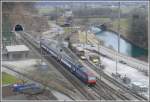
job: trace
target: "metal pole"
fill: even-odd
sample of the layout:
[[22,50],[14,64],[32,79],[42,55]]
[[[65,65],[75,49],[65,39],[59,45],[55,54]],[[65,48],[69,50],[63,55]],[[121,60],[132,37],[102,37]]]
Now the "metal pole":
[[41,60],[41,65],[43,61],[43,53],[42,49],[41,44],[42,35],[40,35],[40,48]]
[[[99,76],[100,74],[100,82],[101,80],[101,76],[102,78],[101,73],[102,75],[101,71],[101,67],[100,56],[100,40],[98,38],[98,49],[99,61],[99,67],[98,72],[100,72]],[[101,102],[101,96],[99,94],[100,100]],[[100,88],[101,88],[101,87],[100,86]]]
[[120,3],[119,1],[119,5],[118,12],[119,10],[118,19],[118,51],[116,53],[116,73],[117,75],[118,65],[118,55],[120,52],[120,18],[121,14],[120,7]]
[[[88,28],[86,28],[86,45],[88,42],[88,37],[87,32]],[[85,26],[88,27],[88,26],[89,25]]]
[[100,76],[100,81],[101,79],[101,67],[100,54],[100,40],[98,40],[98,48],[99,60],[99,64]]
[[87,29],[85,29],[86,36],[85,47],[84,56],[86,52],[86,50],[87,46],[86,48],[87,44]]
[[56,25],[58,22],[58,11],[57,4],[55,8],[56,12]]

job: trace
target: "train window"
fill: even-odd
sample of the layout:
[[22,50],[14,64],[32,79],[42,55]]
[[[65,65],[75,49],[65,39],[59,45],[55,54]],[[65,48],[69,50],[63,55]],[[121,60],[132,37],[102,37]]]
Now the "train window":
[[89,77],[88,80],[96,80],[96,77]]

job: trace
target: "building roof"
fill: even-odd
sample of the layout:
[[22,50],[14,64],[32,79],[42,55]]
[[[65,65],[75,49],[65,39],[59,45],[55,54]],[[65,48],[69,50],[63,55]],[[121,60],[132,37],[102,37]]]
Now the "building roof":
[[25,51],[29,51],[29,48],[25,45],[13,45],[11,46],[6,46],[7,53],[8,52],[18,52]]
[[77,47],[75,48],[79,51],[84,51],[83,47]]

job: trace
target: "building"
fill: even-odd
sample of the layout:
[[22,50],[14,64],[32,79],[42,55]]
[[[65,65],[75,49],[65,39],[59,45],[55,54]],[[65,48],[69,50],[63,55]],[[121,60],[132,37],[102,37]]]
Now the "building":
[[6,46],[6,52],[9,60],[10,58],[10,60],[13,59],[20,58],[24,58],[28,56],[29,52],[29,48],[25,45],[12,45],[10,46]]

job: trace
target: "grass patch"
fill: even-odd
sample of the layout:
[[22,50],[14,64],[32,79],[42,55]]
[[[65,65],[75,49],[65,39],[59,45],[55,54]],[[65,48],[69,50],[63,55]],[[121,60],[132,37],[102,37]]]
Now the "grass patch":
[[84,32],[79,32],[79,40],[81,43],[85,43],[86,41],[86,33]]
[[40,8],[39,11],[40,14],[45,14],[49,13],[53,11],[53,9],[47,8]]
[[73,28],[65,27],[64,28],[64,32],[68,34],[68,33],[72,32]]
[[2,84],[11,84],[16,82],[17,80],[17,78],[11,75],[6,73],[7,72],[2,72]]
[[[123,28],[127,28],[128,26],[128,20],[126,19],[120,19],[120,27]],[[118,20],[116,20],[113,22],[113,26],[116,27],[118,26]]]
[[104,21],[108,22],[106,21],[110,21],[110,18],[103,17],[99,17],[101,18],[98,18],[98,20]]
[[[121,18],[120,21],[120,33],[126,36],[127,34],[129,23],[128,24],[128,19]],[[114,20],[112,23],[112,27],[110,29],[114,30],[115,31],[119,30],[118,29],[118,20]]]

